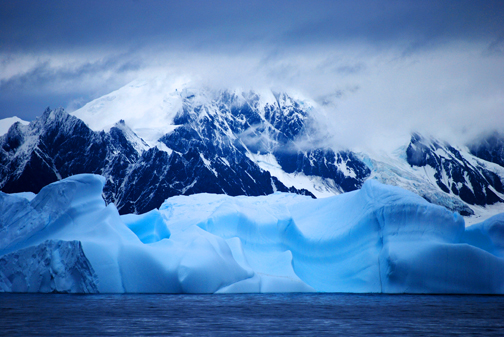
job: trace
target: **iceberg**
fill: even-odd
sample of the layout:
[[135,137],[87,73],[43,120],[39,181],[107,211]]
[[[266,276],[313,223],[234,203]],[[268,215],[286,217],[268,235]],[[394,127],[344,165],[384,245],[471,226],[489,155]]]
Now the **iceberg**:
[[486,251],[491,254],[504,259],[504,212],[491,217],[481,223],[472,226],[466,229],[463,238],[464,242]]
[[79,241],[56,241],[48,240],[41,244],[22,249],[5,255],[0,258],[0,291],[37,292],[80,293],[97,293],[97,279],[92,267],[83,252]]
[[106,205],[102,195],[105,178],[83,173],[46,186],[35,196],[11,195],[0,192],[0,292],[130,293],[217,293],[286,292],[467,293],[504,294],[504,213],[466,229],[463,218],[443,207],[431,204],[414,193],[373,180],[366,181],[360,190],[322,199],[286,193],[255,197],[200,194],[173,197],[166,200],[160,208],[141,215],[132,214],[120,216],[114,204]]

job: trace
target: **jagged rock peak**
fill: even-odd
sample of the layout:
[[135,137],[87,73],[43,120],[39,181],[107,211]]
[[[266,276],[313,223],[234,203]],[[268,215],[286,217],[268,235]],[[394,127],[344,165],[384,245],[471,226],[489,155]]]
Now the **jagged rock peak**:
[[488,205],[503,201],[504,187],[501,177],[490,170],[469,154],[465,154],[458,149],[448,144],[443,144],[436,140],[426,140],[418,134],[413,134],[409,145],[406,150],[407,162],[413,167],[431,167],[428,171],[433,176],[428,178],[435,182],[442,191],[448,194],[457,196],[465,202],[471,205]]
[[504,167],[504,134],[495,131],[487,136],[484,136],[468,144],[468,148],[472,154],[480,158],[494,163]]

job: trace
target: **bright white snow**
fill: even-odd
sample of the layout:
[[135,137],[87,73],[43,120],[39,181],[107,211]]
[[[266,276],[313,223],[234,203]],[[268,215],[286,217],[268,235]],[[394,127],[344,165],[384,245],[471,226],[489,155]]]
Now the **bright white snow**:
[[155,146],[160,137],[174,129],[173,118],[182,107],[183,98],[179,90],[186,85],[183,79],[168,83],[160,77],[150,81],[137,80],[111,93],[90,102],[81,108],[71,113],[82,120],[92,129],[96,131],[103,130],[107,131],[122,119],[141,138],[151,146]]
[[9,118],[0,119],[0,136],[5,134],[7,133],[9,129],[14,123],[19,122],[24,125],[28,125],[30,123],[27,121],[25,121],[15,116],[13,117],[7,117]]
[[86,174],[71,177],[47,186],[31,201],[23,197],[0,193],[0,291],[28,292],[46,292],[50,291],[120,293],[124,292],[159,293],[298,292],[473,293],[504,293],[503,223],[502,214],[465,230],[462,217],[401,188],[384,185],[374,180],[367,181],[361,190],[317,200],[300,195],[281,193],[257,197],[232,197],[224,195],[203,194],[171,197],[158,209],[142,215],[120,216],[113,204],[105,205],[101,193],[105,180],[99,176]]
[[323,198],[333,196],[343,192],[339,186],[331,179],[326,179],[316,176],[307,176],[303,173],[286,173],[281,167],[272,153],[264,154],[254,154],[248,151],[246,154],[248,158],[254,162],[262,169],[269,172],[273,176],[277,178],[286,186],[293,186],[299,189],[305,189],[314,194],[316,198]]

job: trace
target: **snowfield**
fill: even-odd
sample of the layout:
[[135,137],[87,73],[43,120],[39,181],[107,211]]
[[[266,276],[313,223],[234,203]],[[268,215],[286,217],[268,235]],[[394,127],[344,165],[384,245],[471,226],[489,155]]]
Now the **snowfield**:
[[171,197],[159,209],[140,215],[120,215],[113,204],[106,205],[102,197],[105,178],[83,173],[44,187],[37,196],[11,195],[0,192],[0,292],[142,293],[329,292],[438,293],[465,293],[504,294],[504,213],[465,229],[464,219],[456,213],[429,203],[412,192],[368,179],[360,190],[322,199],[284,193],[255,197],[232,197],[224,195],[206,194]]

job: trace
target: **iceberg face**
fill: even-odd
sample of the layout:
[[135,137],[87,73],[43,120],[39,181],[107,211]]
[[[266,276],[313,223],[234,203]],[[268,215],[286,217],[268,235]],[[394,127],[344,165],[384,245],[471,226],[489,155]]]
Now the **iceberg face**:
[[160,213],[157,208],[141,215],[128,214],[121,217],[122,220],[127,227],[134,232],[143,243],[151,243],[159,241],[163,239],[168,239],[171,234]]
[[367,181],[360,190],[324,199],[314,199],[301,195],[282,193],[256,197],[231,197],[226,195],[200,194],[173,197],[166,200],[159,209],[140,215],[119,215],[114,205],[105,205],[101,193],[105,180],[96,175],[78,175],[47,186],[32,200],[13,195],[0,194],[0,289],[4,291],[150,293],[309,292],[462,293],[504,293],[504,217],[500,215],[465,230],[463,217],[400,188],[384,185],[374,180]]
[[30,201],[25,198],[0,192],[0,210],[2,214],[2,221],[0,225],[0,254],[4,253],[17,247],[26,246],[32,243],[40,243],[46,234],[68,229],[66,225],[74,218],[79,219],[87,213],[105,207],[101,194],[104,182],[104,177],[89,175],[82,175],[68,178],[60,182],[52,184],[41,190],[39,194]]
[[504,290],[504,260],[472,246],[461,244],[447,244],[439,243],[435,244],[421,243],[411,250],[411,245],[397,243],[388,247],[386,266],[382,272],[386,279],[384,283],[383,292],[392,293],[461,293],[484,294],[502,294]]
[[0,292],[45,292],[80,293],[96,293],[98,280],[90,263],[85,256],[79,241],[56,241],[48,240],[41,244],[16,251],[5,255],[0,258]]
[[[56,255],[50,253],[44,261],[50,264],[34,263],[31,251],[41,249],[47,241],[77,241],[96,276],[95,287],[87,290],[107,293],[142,292],[174,293],[185,292],[212,293],[222,288],[252,276],[251,272],[243,269],[235,260],[225,240],[195,227],[188,231],[181,233],[175,238],[165,239],[171,235],[166,226],[159,222],[155,213],[140,216],[126,223],[140,225],[146,223],[147,227],[138,231],[152,237],[148,241],[158,241],[150,245],[142,243],[138,236],[125,225],[113,204],[106,206],[102,198],[101,193],[105,180],[100,176],[85,174],[71,177],[47,186],[31,201],[17,196],[2,194],[0,222],[1,238],[0,255],[4,264],[13,265],[12,270],[19,269],[33,265],[38,266],[24,278],[33,277],[43,278]],[[25,291],[22,285],[26,283],[19,281],[21,285],[12,288],[10,279],[12,274],[1,275],[4,291]],[[84,292],[77,284],[55,291]],[[51,287],[44,286],[30,291],[54,291]]]
[[503,259],[504,257],[504,213],[501,213],[490,218],[481,223],[472,226],[466,229],[463,239],[469,244],[477,247]]

